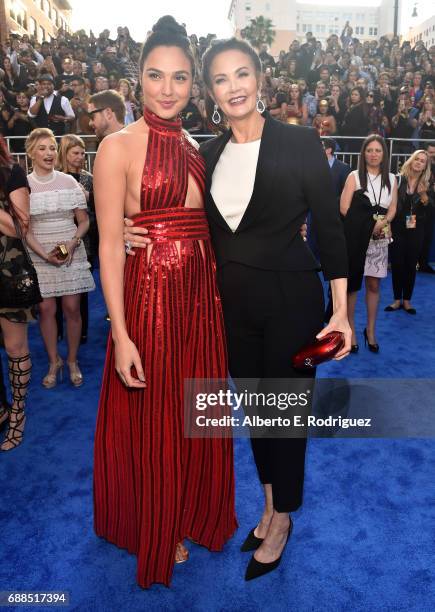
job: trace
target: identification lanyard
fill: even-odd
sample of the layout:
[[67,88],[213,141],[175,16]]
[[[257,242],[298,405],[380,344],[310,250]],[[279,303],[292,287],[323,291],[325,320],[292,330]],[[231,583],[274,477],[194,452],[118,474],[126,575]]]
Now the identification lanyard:
[[379,192],[379,196],[377,199],[376,195],[372,181],[369,174],[367,174],[370,184],[373,195],[377,209],[377,212],[379,212],[380,205],[381,201],[381,197],[383,185],[382,184],[382,178],[381,181]]
[[[385,219],[385,214],[381,213],[381,197],[383,186],[381,177],[381,181],[378,199],[376,196],[375,190],[371,179],[369,174],[367,172],[367,175],[371,188],[376,206],[376,213],[372,216],[376,221]],[[381,235],[373,236],[373,239],[376,240],[380,238],[390,239],[389,224],[382,228]]]
[[407,217],[405,219],[406,223],[406,228],[409,229],[415,229],[416,227],[416,214],[414,214],[414,201],[415,189],[414,192],[407,192],[410,197],[410,203],[411,201],[410,210],[410,214],[405,216]]

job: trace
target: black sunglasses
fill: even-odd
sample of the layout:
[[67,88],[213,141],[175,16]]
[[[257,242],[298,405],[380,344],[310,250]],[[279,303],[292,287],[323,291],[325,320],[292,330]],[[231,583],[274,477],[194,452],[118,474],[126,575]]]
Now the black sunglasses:
[[92,117],[94,115],[107,109],[109,107],[103,107],[105,108],[97,109],[96,109],[92,111],[88,111],[88,116]]

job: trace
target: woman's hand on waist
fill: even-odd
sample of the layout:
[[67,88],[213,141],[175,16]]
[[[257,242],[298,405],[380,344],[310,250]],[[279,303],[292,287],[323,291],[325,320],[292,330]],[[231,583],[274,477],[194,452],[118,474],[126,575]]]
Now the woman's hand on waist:
[[152,241],[148,236],[147,238],[148,230],[143,227],[134,226],[134,222],[130,219],[124,217],[124,232],[123,234],[126,247],[126,254],[135,256],[135,252],[131,249],[138,248],[146,248]]

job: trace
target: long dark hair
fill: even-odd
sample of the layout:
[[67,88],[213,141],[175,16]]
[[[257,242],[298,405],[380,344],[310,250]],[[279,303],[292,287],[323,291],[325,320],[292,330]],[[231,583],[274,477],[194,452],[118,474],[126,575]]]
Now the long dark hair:
[[23,236],[27,234],[29,223],[29,219],[21,210],[14,206],[13,202],[8,197],[8,190],[7,188],[8,182],[11,176],[12,169],[14,162],[13,158],[9,152],[5,139],[0,134],[0,197],[4,198],[9,200],[9,214],[19,223]]
[[7,192],[6,187],[11,173],[11,169],[13,164],[13,159],[8,149],[5,139],[0,134],[0,194],[4,197]]
[[144,43],[142,48],[139,62],[140,74],[142,74],[143,68],[147,57],[153,49],[159,46],[174,46],[180,48],[189,60],[192,68],[192,78],[195,74],[195,61],[190,42],[185,28],[181,25],[169,14],[160,18],[153,27],[152,32]]
[[211,66],[215,58],[222,53],[231,50],[236,50],[242,52],[250,58],[253,63],[259,82],[262,71],[262,66],[261,61],[257,53],[251,45],[245,41],[234,38],[225,39],[213,42],[211,46],[205,52],[202,59],[203,66],[202,71],[202,78],[207,88],[205,101],[207,116],[210,122],[213,113],[214,103],[208,92],[212,89],[211,74]]
[[384,186],[387,187],[389,194],[391,191],[391,186],[389,176],[389,159],[388,152],[384,138],[377,134],[370,134],[363,142],[358,162],[358,171],[359,179],[362,191],[367,191],[367,166],[365,158],[365,152],[370,143],[377,142],[381,145],[383,151],[383,155],[380,167],[381,179],[381,191]]

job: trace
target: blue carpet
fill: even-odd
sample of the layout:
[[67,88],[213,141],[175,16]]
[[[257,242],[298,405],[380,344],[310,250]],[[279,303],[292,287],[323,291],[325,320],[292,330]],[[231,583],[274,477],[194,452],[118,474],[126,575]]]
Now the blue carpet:
[[[262,500],[247,440],[236,440],[237,511],[241,527],[222,553],[213,553],[192,544],[190,561],[175,568],[171,590],[157,584],[145,592],[135,584],[136,558],[95,537],[92,528],[92,444],[107,329],[100,292],[90,295],[91,322],[89,343],[81,349],[80,360],[86,383],[81,389],[74,389],[67,380],[53,390],[44,390],[39,383],[46,370],[46,360],[36,325],[31,328],[31,342],[34,364],[25,440],[20,449],[0,455],[1,526],[0,590],[40,591],[69,590],[72,610],[89,611],[150,610],[315,611],[434,610],[435,602],[434,546],[435,540],[434,494],[435,440],[314,439],[309,442],[304,507],[295,516],[295,529],[279,571],[248,584],[242,580],[249,555],[238,552],[241,542],[258,517]],[[418,316],[380,312],[378,338],[382,352],[374,356],[361,346],[360,353],[343,361],[322,366],[320,376],[352,378],[374,377],[435,378],[435,332],[434,317],[435,277],[418,275],[414,301]],[[357,330],[364,329],[363,295],[357,309]],[[383,283],[382,308],[391,298],[390,278]]]

